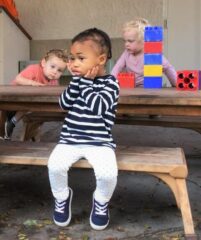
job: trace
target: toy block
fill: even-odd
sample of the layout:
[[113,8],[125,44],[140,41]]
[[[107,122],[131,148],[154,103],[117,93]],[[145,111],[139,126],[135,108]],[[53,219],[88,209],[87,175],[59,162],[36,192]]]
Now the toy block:
[[118,74],[117,78],[119,82],[120,88],[134,88],[135,86],[135,75],[134,73],[122,72]]
[[181,71],[177,71],[177,82],[176,86],[177,90],[181,90],[186,91],[184,90],[191,91],[197,90],[201,88],[201,71],[195,70],[185,70]]
[[156,42],[163,41],[163,30],[162,26],[147,26],[145,27],[144,36],[144,41],[147,42]]
[[163,80],[162,76],[160,77],[144,77],[144,88],[162,88]]
[[162,53],[163,49],[163,47],[162,42],[144,42],[144,53]]
[[144,54],[144,64],[147,65],[162,65],[162,54]]
[[144,65],[144,76],[153,76],[151,77],[156,76],[162,76],[162,65]]

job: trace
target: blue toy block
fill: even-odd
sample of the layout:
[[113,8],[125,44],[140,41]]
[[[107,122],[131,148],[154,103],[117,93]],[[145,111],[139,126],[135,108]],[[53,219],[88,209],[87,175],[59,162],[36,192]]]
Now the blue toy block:
[[144,54],[144,64],[147,65],[162,65],[162,54]]
[[144,77],[144,88],[162,88],[163,78],[161,77]]
[[148,26],[146,27],[145,28],[144,37],[144,41],[147,42],[158,42],[163,41],[163,28],[160,26]]

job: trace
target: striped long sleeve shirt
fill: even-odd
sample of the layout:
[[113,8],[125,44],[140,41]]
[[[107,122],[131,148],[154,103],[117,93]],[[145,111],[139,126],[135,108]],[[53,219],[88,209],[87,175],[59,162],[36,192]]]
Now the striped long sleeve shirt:
[[110,75],[98,77],[93,80],[82,77],[74,77],[68,86],[61,95],[59,101],[61,108],[68,111],[67,116],[65,117],[61,132],[60,137],[59,143],[64,144],[82,144],[91,145],[108,146],[114,148],[116,147],[112,136],[111,129],[114,123],[117,105],[119,94],[119,87],[118,80],[114,76]]

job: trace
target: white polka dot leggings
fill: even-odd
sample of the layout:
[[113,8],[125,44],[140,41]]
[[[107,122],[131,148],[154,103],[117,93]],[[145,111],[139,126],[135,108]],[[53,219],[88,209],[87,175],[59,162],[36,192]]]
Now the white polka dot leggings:
[[87,159],[92,166],[93,167],[96,179],[96,188],[94,194],[95,199],[102,204],[108,202],[111,198],[117,183],[117,178],[118,172],[115,153],[114,150],[109,147],[101,146],[78,145],[74,145],[58,144],[54,149],[51,154],[48,163],[48,167],[50,184],[53,196],[58,200],[67,200],[69,192],[68,185],[68,171],[72,164],[83,158]]

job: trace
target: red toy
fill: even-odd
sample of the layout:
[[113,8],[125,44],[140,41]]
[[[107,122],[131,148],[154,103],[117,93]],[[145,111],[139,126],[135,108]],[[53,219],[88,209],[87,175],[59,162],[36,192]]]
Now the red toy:
[[184,70],[182,71],[177,71],[177,90],[186,90],[191,91],[198,90],[200,87],[200,71],[196,70]]
[[120,88],[134,88],[135,86],[135,77],[134,73],[122,72],[118,74],[117,78],[119,82]]
[[162,53],[163,49],[162,42],[144,42],[144,51],[145,55],[147,53]]

